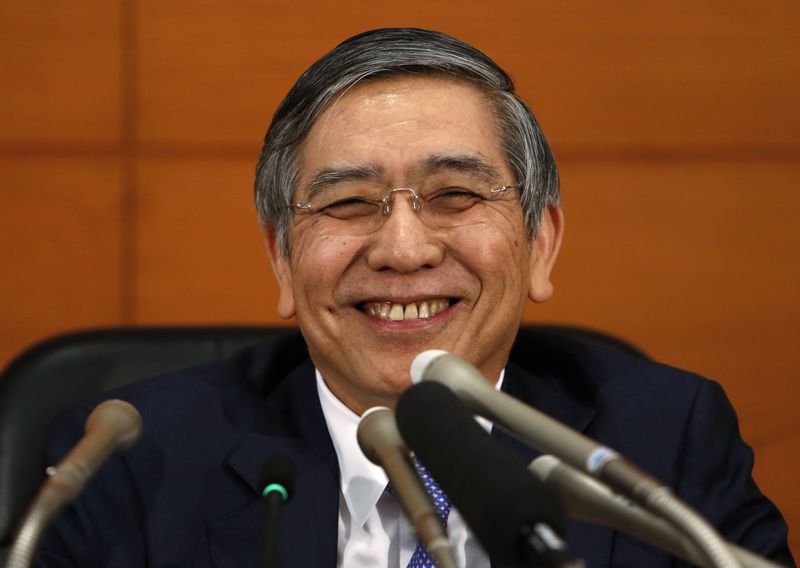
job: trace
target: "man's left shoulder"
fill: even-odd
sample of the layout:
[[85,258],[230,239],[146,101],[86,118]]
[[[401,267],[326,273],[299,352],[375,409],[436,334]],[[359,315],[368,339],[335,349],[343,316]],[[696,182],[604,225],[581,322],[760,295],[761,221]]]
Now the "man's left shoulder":
[[641,466],[667,481],[675,477],[677,464],[688,435],[702,435],[707,419],[725,424],[729,433],[738,436],[735,413],[719,384],[695,374],[652,361],[642,354],[584,339],[548,334],[524,334],[524,347],[518,342],[516,356],[511,358],[504,390],[568,425],[626,454]]
[[658,406],[684,406],[702,390],[719,391],[719,385],[696,374],[654,361],[634,347],[614,342],[603,342],[587,337],[571,337],[566,334],[521,330],[511,356],[511,363],[566,394],[583,403],[593,406],[602,405],[604,400],[608,402],[651,404]]

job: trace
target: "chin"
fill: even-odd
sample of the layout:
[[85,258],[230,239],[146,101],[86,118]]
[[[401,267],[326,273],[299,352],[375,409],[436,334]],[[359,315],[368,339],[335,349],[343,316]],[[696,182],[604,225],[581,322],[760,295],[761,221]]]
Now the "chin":
[[393,407],[397,400],[412,384],[410,376],[406,376],[401,378],[395,377],[386,378],[382,383],[379,392],[379,397],[386,400],[385,405]]

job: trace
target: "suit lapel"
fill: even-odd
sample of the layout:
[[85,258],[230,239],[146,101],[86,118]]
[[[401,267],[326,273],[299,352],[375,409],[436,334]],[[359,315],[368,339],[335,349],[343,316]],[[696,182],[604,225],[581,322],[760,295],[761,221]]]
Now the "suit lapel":
[[[506,369],[502,390],[552,417],[579,432],[586,432],[595,416],[595,410],[589,405],[577,400],[561,387],[559,381],[547,376],[532,373],[510,362]],[[565,539],[572,553],[585,560],[589,566],[609,565],[612,550],[613,532],[609,529],[596,525],[573,521],[568,521]],[[492,436],[509,446],[527,463],[541,455],[539,451],[498,428],[493,428]],[[498,562],[492,561],[492,568],[506,568]]]
[[[506,369],[502,390],[508,394],[520,400],[577,431],[584,432],[588,427],[595,415],[594,408],[575,399],[561,389],[559,385],[539,375],[531,373],[510,362]],[[503,438],[517,450],[519,454],[529,462],[540,455],[539,451],[517,439],[505,434],[499,429],[495,429],[499,438]]]
[[265,458],[282,452],[296,464],[297,474],[294,496],[282,509],[279,526],[278,567],[293,566],[336,566],[337,552],[339,476],[338,463],[320,407],[312,365],[307,362],[287,376],[267,399],[263,416],[258,417],[255,431],[246,433],[229,457],[227,465],[235,482],[247,484],[253,496],[247,504],[209,522],[208,534],[212,565],[217,568],[229,568],[260,565],[264,534],[264,509],[259,497],[260,470]]

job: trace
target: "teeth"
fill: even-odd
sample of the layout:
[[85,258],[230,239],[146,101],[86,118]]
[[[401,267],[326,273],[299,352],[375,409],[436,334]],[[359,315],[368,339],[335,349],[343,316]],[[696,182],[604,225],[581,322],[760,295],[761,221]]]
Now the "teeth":
[[418,314],[418,318],[426,319],[431,317],[428,301],[424,301],[419,304]]
[[366,304],[364,307],[365,312],[370,316],[397,321],[420,319],[428,319],[449,307],[450,303],[448,299],[436,299],[434,300],[428,300],[417,303],[402,304],[386,302],[377,303],[375,302]]
[[404,312],[402,304],[393,304],[390,311],[389,318],[393,321],[402,321],[404,318]]

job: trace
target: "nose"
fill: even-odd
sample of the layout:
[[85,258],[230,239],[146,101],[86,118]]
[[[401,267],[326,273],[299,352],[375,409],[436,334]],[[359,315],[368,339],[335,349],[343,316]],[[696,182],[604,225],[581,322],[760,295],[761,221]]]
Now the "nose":
[[375,233],[366,255],[368,265],[373,270],[393,270],[399,273],[408,274],[424,268],[432,268],[440,264],[444,256],[444,246],[437,237],[437,233],[423,222],[413,205],[413,196],[400,192],[394,194],[391,209],[381,226]]

